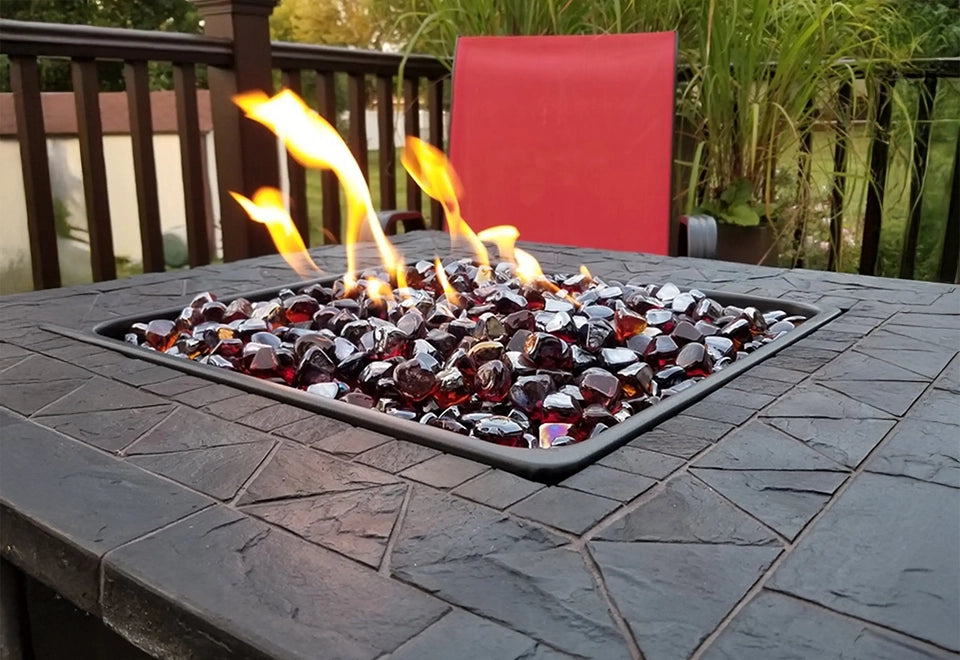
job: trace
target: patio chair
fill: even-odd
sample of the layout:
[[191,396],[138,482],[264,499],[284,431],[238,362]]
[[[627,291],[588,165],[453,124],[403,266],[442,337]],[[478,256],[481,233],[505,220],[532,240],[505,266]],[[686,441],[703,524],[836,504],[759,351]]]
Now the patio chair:
[[[676,54],[675,32],[590,36],[500,37],[463,37],[458,40],[454,66],[449,155],[465,189],[461,205],[464,219],[476,230],[499,224],[516,224],[523,240],[667,255],[670,251],[670,214]],[[712,258],[716,247],[716,224],[706,215],[679,218],[677,253]],[[399,221],[408,229],[424,227],[420,214],[409,212],[382,212],[381,220],[387,233],[395,233]]]

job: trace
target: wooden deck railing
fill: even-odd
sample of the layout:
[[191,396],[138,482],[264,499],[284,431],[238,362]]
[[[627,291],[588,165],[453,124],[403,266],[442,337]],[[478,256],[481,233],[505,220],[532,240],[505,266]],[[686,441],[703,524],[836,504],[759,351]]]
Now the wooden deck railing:
[[[161,271],[164,264],[147,68],[149,62],[172,62],[190,266],[211,262],[211,237],[204,198],[209,193],[220,195],[223,259],[228,261],[273,251],[264,227],[250,222],[226,194],[229,189],[251,191],[262,185],[277,185],[279,170],[277,160],[263,155],[275,153],[275,138],[261,126],[243,118],[229,98],[238,91],[257,88],[272,92],[277,71],[281,84],[301,93],[306,73],[315,78],[315,108],[333,122],[338,108],[336,76],[347,75],[348,142],[366,176],[368,168],[365,114],[368,90],[375,89],[380,149],[379,190],[382,207],[396,207],[397,193],[394,112],[395,85],[403,58],[397,54],[269,41],[268,18],[275,0],[194,0],[204,17],[206,36],[0,20],[0,53],[9,56],[26,202],[34,285],[37,289],[60,286],[54,213],[41,96],[37,58],[65,58],[71,61],[93,278],[97,281],[114,278],[116,273],[98,97],[97,61],[123,61],[129,116],[144,271]],[[923,92],[916,120],[913,176],[909,183],[910,207],[899,276],[913,277],[927,154],[930,106],[940,80],[960,77],[960,58],[919,62],[904,71],[890,72],[869,150],[871,177],[866,203],[860,273],[876,273],[882,224],[891,119],[889,88],[898,76],[921,78]],[[401,91],[405,133],[419,134],[421,93],[425,86],[430,142],[443,147],[443,86],[449,72],[443,64],[428,56],[411,56],[404,65]],[[205,190],[197,108],[196,67],[205,65],[211,97],[218,191]],[[951,199],[939,269],[940,280],[956,282],[960,252],[960,159],[953,170]],[[302,167],[291,160],[287,163],[291,213],[302,235],[309,241],[306,175]],[[322,222],[325,234],[339,240],[341,221],[337,183],[331,173],[322,174]],[[834,245],[840,242],[845,177],[836,175],[831,198],[831,233]],[[421,191],[409,177],[405,183],[408,208],[421,208]],[[838,139],[834,152],[835,172],[844,172],[848,146]],[[432,202],[430,216],[439,228],[442,210]],[[839,267],[833,249],[827,267]],[[849,99],[850,88],[839,92]]]

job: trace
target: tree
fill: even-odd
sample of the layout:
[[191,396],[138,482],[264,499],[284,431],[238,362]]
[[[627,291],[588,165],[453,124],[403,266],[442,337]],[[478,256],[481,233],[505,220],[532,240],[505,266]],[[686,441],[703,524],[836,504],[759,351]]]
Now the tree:
[[340,46],[354,46],[359,48],[379,50],[401,47],[406,40],[398,27],[398,21],[407,4],[402,0],[282,0],[271,16],[271,29],[273,37],[277,40]]
[[[3,18],[16,20],[177,32],[201,33],[200,17],[194,4],[188,0],[9,0],[3,4]],[[51,91],[68,91],[72,89],[69,63],[62,60],[42,58],[39,63],[42,88]],[[123,68],[121,62],[103,62],[98,65],[102,90],[110,91],[123,90]],[[170,65],[165,63],[151,63],[151,83],[154,88],[165,88],[170,86]],[[0,64],[0,88],[9,89],[9,62],[4,57]]]

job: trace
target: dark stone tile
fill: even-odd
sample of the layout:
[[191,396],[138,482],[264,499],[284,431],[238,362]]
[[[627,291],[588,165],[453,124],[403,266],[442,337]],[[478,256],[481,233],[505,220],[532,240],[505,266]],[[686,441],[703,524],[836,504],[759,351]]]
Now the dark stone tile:
[[960,427],[960,394],[940,389],[933,389],[922,397],[918,403],[909,411],[909,418],[913,418],[943,423]]
[[834,379],[842,379],[848,381],[913,381],[924,382],[929,380],[925,377],[909,370],[871,356],[865,353],[856,351],[849,351],[841,355],[818,371],[814,376],[818,381],[828,382]]
[[187,486],[221,500],[231,500],[265,457],[276,441],[268,439],[244,444],[219,446],[184,451],[132,456],[129,461],[157,474],[161,474]]
[[393,575],[484,617],[506,625],[565,652],[587,657],[628,657],[629,653],[582,558],[578,553],[556,547],[562,540],[537,527],[510,518],[499,512],[459,499],[414,489],[392,556]]
[[178,408],[162,422],[146,434],[126,451],[127,455],[173,452],[263,441],[270,438],[263,433],[186,408]]
[[126,358],[121,361],[99,369],[90,368],[102,375],[135,387],[139,387],[168,381],[182,375],[182,373],[166,367],[134,359]]
[[391,660],[448,660],[452,652],[459,658],[529,658],[535,650],[537,642],[531,638],[489,621],[465,612],[457,610],[449,614],[419,635],[406,643],[391,655]]
[[822,508],[847,477],[847,473],[833,472],[778,470],[735,470],[693,469],[693,473],[726,498],[791,541]]
[[922,660],[939,657],[903,639],[894,637],[853,619],[836,615],[779,593],[763,590],[741,611],[701,657],[705,660],[792,660],[798,658],[812,658],[836,660]]
[[780,548],[725,545],[648,543],[626,543],[595,541],[588,545],[599,566],[610,594],[630,628],[645,657],[650,660],[665,660],[689,656],[714,629],[770,565],[779,553]]
[[682,475],[666,484],[664,490],[657,493],[650,499],[602,529],[595,537],[600,540],[623,541],[657,541],[683,543],[728,544],[743,545],[767,545],[775,542],[776,538],[759,523],[734,507],[700,482],[687,475]]
[[401,476],[439,488],[453,488],[489,469],[486,465],[464,458],[447,454],[441,454],[409,468],[401,473]]
[[630,441],[627,446],[643,450],[647,450],[688,460],[711,445],[710,441],[699,438],[694,438],[669,432],[656,428]]
[[823,384],[833,390],[841,393],[851,398],[897,416],[902,416],[923,392],[928,386],[928,382],[888,381],[874,382],[833,379]]
[[375,658],[398,647],[442,617],[450,609],[432,597],[379,575],[327,550],[224,507],[216,507],[111,553],[105,558],[103,607],[105,623],[151,654],[166,657],[194,657]]
[[939,377],[934,383],[934,388],[947,390],[956,394],[960,394],[960,354],[950,362]]
[[392,473],[397,473],[440,454],[439,451],[417,444],[401,440],[395,440],[388,443],[380,445],[362,454],[356,458],[357,462],[363,463],[384,471]]
[[31,415],[76,389],[93,376],[90,373],[67,364],[41,356],[33,356],[3,371],[0,375],[0,405],[25,415]]
[[627,502],[637,497],[656,483],[653,479],[601,465],[591,465],[562,482],[561,486],[605,497],[623,502]]
[[599,460],[599,464],[637,474],[657,480],[667,477],[684,464],[684,460],[657,452],[644,450],[636,447],[624,446]]
[[174,395],[173,398],[178,401],[194,408],[202,408],[211,404],[235,397],[239,395],[240,391],[234,388],[220,384],[210,384],[204,387],[180,394]]
[[860,345],[859,350],[868,352],[872,356],[913,372],[927,379],[934,379],[952,359],[954,353],[941,350],[907,350],[872,346],[868,347]]
[[915,327],[886,323],[876,334],[883,340],[893,339],[899,342],[903,339],[895,339],[898,337],[907,339],[906,346],[915,344],[919,347],[927,348],[931,350],[935,348],[944,349],[954,352],[960,347],[960,328],[931,327],[920,329]]
[[331,493],[303,498],[262,503],[243,507],[244,511],[287,529],[306,539],[376,568],[380,565],[387,543],[396,521],[407,487],[402,484],[393,484],[352,491]]
[[126,410],[115,410],[62,414],[48,417],[41,414],[33,418],[36,422],[101,449],[117,453],[162,421],[174,408],[173,404]]
[[394,571],[430,565],[440,566],[464,560],[476,559],[491,554],[541,551],[561,545],[564,540],[542,528],[510,517],[502,512],[420,486],[413,486],[405,517],[401,525],[391,559]]
[[315,443],[321,440],[355,428],[346,423],[316,414],[315,416],[274,430],[277,435],[308,445]]
[[706,420],[684,414],[680,414],[659,424],[654,430],[672,434],[714,442],[722,437],[735,427],[735,425],[716,420]]
[[960,547],[960,490],[906,478],[867,473],[858,477],[793,550],[773,575],[771,587],[939,645],[955,651],[960,650],[960,628],[956,625],[960,612],[960,579],[956,570]]
[[793,371],[799,379],[815,371],[835,357],[835,353],[807,351],[806,354],[787,354],[788,348],[766,361],[761,365],[771,369]]
[[[709,403],[711,408],[719,406],[729,406],[739,408],[745,408],[755,411],[760,409],[773,402],[777,396],[765,390],[747,391],[733,389],[725,387],[709,395],[702,403]],[[704,417],[698,414],[692,410],[701,404],[696,404],[693,408],[685,410],[687,414]],[[737,425],[742,422],[736,422],[720,417],[710,417],[706,419],[721,419]],[[747,414],[741,411],[736,411],[737,417]],[[763,381],[771,384],[777,381]]]
[[241,394],[232,398],[223,400],[205,406],[201,409],[207,413],[229,420],[239,420],[258,411],[275,405],[275,401],[255,394]]
[[620,506],[619,502],[607,498],[560,487],[549,487],[541,490],[511,507],[510,511],[516,514],[557,528],[575,534],[582,534]]
[[152,406],[168,406],[168,402],[162,398],[129,386],[99,377],[93,377],[73,392],[43,409],[42,416],[49,416],[82,412],[120,410],[127,410],[133,408],[144,408]]
[[760,378],[752,376],[748,373],[737,377],[725,386],[722,391],[729,389],[777,397],[782,395],[793,388],[793,384],[779,381]]
[[145,385],[143,389],[158,395],[168,397],[174,397],[198,390],[209,385],[209,381],[194,376],[186,375],[182,375],[169,380],[158,383]]
[[530,481],[504,471],[494,469],[487,471],[456,488],[454,494],[497,509],[504,509],[544,487],[542,484]]
[[756,410],[719,401],[713,401],[711,397],[694,404],[685,410],[685,414],[705,420],[709,423],[720,421],[736,426],[744,423],[756,414]]
[[285,443],[279,449],[241,497],[238,503],[245,504],[274,499],[300,497],[329,493],[361,490],[398,482],[394,477],[365,466],[345,462],[325,455],[318,451],[300,446]]
[[786,417],[848,419],[888,419],[892,417],[889,413],[850,398],[817,384],[810,384],[791,393],[760,413],[764,417]]
[[865,466],[867,471],[893,475],[903,475],[960,489],[960,431],[954,426],[925,420],[907,419],[898,425],[890,438]]
[[20,360],[33,355],[30,351],[10,343],[6,342],[0,341],[0,360]]
[[242,424],[265,432],[269,432],[301,420],[320,417],[316,413],[286,404],[278,404],[256,411],[238,420]]
[[0,525],[3,529],[4,556],[26,572],[53,588],[80,608],[92,612],[99,611],[99,559],[109,550],[211,504],[211,500],[47,429],[0,412]]
[[317,440],[311,444],[316,448],[332,454],[347,457],[352,457],[393,440],[390,436],[361,428],[347,428],[347,429]]
[[774,365],[771,359],[761,364],[752,368],[749,373],[752,376],[760,378],[794,384],[798,383],[808,376],[807,372],[800,371],[790,368],[785,368]]
[[955,314],[930,314],[919,312],[899,312],[890,318],[890,323],[895,325],[902,326],[925,328],[947,328],[960,329],[960,315]]
[[813,449],[841,464],[851,468],[857,467],[863,460],[880,442],[895,424],[894,420],[803,418],[765,418],[765,423],[787,433],[803,442]]
[[751,422],[720,441],[717,445],[695,461],[695,467],[748,470],[843,470],[842,466],[778,430],[760,422]]

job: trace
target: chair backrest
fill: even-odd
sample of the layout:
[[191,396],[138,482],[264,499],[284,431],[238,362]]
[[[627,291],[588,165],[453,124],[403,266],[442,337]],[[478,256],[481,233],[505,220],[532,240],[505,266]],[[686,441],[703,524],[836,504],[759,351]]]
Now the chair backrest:
[[675,32],[592,36],[498,37],[461,37],[457,44],[453,80],[450,156],[464,186],[462,215],[475,230],[503,223],[518,226],[521,239],[586,247],[668,254],[669,238],[676,48]]

